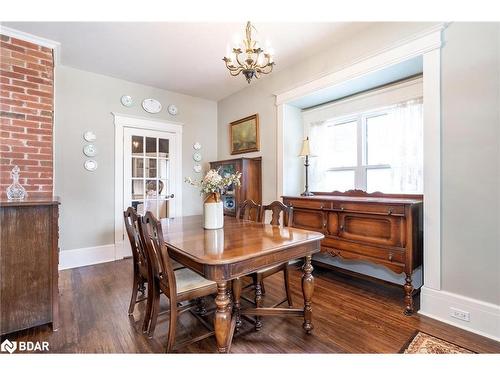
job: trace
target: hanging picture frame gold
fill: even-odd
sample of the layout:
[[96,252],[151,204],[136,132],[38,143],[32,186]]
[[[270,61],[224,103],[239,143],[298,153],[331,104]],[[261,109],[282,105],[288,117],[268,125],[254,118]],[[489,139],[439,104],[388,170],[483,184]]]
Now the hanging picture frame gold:
[[255,114],[230,123],[230,139],[231,155],[252,152],[260,151],[259,117],[258,114]]

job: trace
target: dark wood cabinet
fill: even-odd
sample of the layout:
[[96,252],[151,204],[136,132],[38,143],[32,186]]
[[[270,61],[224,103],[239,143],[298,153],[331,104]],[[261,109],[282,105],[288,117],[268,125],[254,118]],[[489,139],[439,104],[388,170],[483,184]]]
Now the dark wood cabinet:
[[[210,162],[210,168],[218,170],[220,174],[224,175],[226,173],[234,173],[238,171],[242,173],[241,180],[241,186],[230,191],[223,195],[222,198],[224,205],[224,215],[235,216],[239,205],[244,201],[250,199],[259,204],[262,204],[262,182],[261,161],[261,157],[256,158],[238,158],[234,159]],[[258,218],[253,218],[251,219],[255,220]]]
[[0,250],[0,335],[52,322],[52,329],[57,331],[59,310],[58,299],[58,211],[59,201],[55,199],[45,199],[29,198],[22,201],[0,201],[0,219],[1,227]]
[[423,244],[423,230],[422,222],[423,198],[419,195],[392,195],[377,193],[370,194],[356,190],[344,193],[318,194],[310,197],[294,196],[283,196],[283,202],[294,208],[293,225],[295,227],[322,232],[325,236],[321,245],[321,251],[333,257],[340,257],[344,259],[359,260],[370,262],[382,265],[397,273],[405,273],[405,313],[413,313],[413,304],[412,295],[413,291],[412,276],[414,270],[422,264]]

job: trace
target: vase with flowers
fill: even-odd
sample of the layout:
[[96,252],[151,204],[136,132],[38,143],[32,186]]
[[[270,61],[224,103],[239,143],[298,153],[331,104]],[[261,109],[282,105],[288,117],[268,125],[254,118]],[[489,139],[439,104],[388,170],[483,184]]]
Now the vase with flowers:
[[223,217],[223,203],[220,196],[225,193],[231,186],[240,186],[241,173],[237,172],[233,174],[226,174],[223,176],[216,170],[213,169],[208,171],[206,175],[200,180],[194,180],[190,178],[186,178],[185,181],[190,184],[199,188],[200,188],[200,193],[205,196],[203,211],[203,227],[206,229],[219,229],[223,227],[224,220]]

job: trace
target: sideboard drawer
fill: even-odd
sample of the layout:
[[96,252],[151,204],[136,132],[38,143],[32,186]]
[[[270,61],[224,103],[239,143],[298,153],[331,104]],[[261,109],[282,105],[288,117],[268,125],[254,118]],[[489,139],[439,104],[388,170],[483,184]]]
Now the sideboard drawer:
[[319,210],[295,209],[293,211],[293,227],[322,232],[324,231],[325,224],[324,213]]
[[378,204],[367,203],[361,202],[352,202],[334,201],[332,208],[334,210],[350,212],[355,212],[372,213],[376,214],[401,216],[405,213],[404,209],[404,205]]
[[331,202],[327,202],[318,200],[303,200],[297,199],[295,200],[286,200],[284,203],[295,208],[319,209],[327,209],[331,208]]

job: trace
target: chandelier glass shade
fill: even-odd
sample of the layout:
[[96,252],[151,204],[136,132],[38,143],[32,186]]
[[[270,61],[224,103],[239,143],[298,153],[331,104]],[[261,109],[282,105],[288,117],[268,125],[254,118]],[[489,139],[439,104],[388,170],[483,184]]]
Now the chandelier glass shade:
[[258,41],[252,40],[252,28],[255,29],[249,21],[246,26],[246,39],[243,40],[243,47],[239,46],[232,48],[232,53],[228,53],[223,59],[227,68],[232,76],[236,76],[242,73],[245,77],[248,83],[250,83],[252,78],[259,78],[263,74],[267,74],[271,72],[275,64],[271,53],[260,48]]

